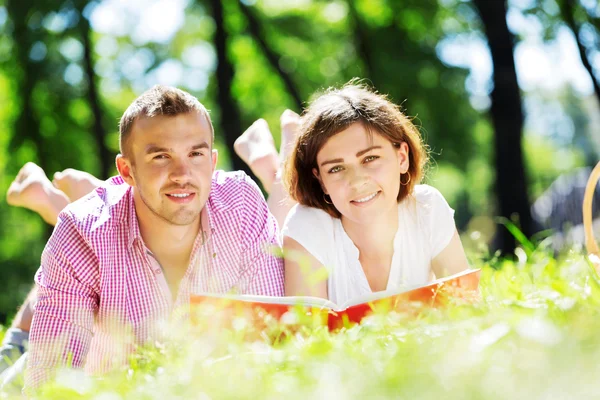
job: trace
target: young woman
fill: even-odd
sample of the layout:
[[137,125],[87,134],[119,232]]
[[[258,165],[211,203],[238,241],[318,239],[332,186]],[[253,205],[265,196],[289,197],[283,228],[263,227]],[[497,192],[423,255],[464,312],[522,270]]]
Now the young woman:
[[[427,283],[434,274],[437,278],[466,270],[468,263],[453,218],[454,213],[438,190],[420,183],[428,156],[418,130],[402,112],[384,96],[359,85],[349,84],[340,89],[330,90],[315,100],[304,113],[295,146],[288,159],[283,180],[290,197],[299,203],[289,213],[282,229],[284,248],[287,254],[285,262],[285,295],[311,295],[327,298],[339,304],[366,293]],[[327,280],[318,279],[324,267],[327,271]]]

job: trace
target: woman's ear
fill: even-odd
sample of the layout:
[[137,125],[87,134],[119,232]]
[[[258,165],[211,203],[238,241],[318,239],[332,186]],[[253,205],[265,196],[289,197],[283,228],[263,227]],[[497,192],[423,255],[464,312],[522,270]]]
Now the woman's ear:
[[405,142],[401,142],[396,148],[400,170],[402,174],[406,173],[408,170],[410,166],[409,156],[410,150],[409,145]]
[[320,185],[322,189],[325,194],[328,194],[323,183],[318,171],[316,168],[313,168],[312,170],[314,177],[318,180]]

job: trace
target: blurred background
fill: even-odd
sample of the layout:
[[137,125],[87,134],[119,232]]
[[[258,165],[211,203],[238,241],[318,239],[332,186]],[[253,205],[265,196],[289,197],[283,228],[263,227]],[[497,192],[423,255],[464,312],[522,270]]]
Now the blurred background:
[[177,86],[194,94],[211,110],[222,169],[246,169],[245,165],[232,154],[232,143],[256,118],[265,117],[279,142],[279,116],[286,107],[300,113],[315,91],[361,77],[389,96],[414,118],[433,154],[426,182],[438,188],[456,211],[456,220],[467,248],[481,247],[511,255],[517,243],[502,222],[510,220],[529,237],[543,238],[553,234],[558,244],[581,220],[579,204],[590,167],[597,163],[600,132],[599,40],[600,10],[596,0],[191,0],[64,1],[0,0],[0,170],[0,324],[13,313],[30,286],[51,228],[32,212],[6,206],[5,191],[21,166],[29,160],[38,163],[49,175],[69,167],[85,170],[103,179],[115,173],[114,158],[118,150],[118,121],[125,108],[142,92],[156,83]]

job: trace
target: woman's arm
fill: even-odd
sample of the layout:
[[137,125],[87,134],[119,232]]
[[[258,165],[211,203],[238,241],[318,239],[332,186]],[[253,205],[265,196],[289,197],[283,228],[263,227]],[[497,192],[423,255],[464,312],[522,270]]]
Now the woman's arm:
[[437,279],[458,273],[470,267],[462,245],[458,232],[455,230],[454,234],[451,239],[448,245],[433,259],[431,264],[432,270]]
[[285,296],[313,296],[328,299],[327,284],[327,270],[320,262],[301,245],[296,241],[289,237],[285,236],[283,240],[284,258],[284,280]]

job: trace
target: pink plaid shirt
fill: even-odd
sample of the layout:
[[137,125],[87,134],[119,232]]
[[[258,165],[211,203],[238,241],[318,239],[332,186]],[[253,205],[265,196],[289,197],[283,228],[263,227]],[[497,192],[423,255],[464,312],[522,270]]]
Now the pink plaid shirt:
[[26,388],[35,388],[48,379],[54,366],[66,363],[70,356],[73,367],[83,367],[90,372],[103,372],[126,361],[135,344],[141,344],[159,336],[161,323],[169,320],[174,309],[189,304],[190,293],[201,292],[225,293],[233,290],[245,294],[283,296],[283,262],[265,249],[270,245],[280,246],[277,224],[256,184],[245,173],[216,171],[213,177],[210,196],[202,212],[202,229],[195,242],[192,259],[174,303],[160,266],[146,247],[141,237],[134,206],[132,189],[117,176],[86,197],[68,206],[60,215],[54,231],[43,252],[41,266],[36,275],[39,292],[30,336],[29,359],[26,375]]

